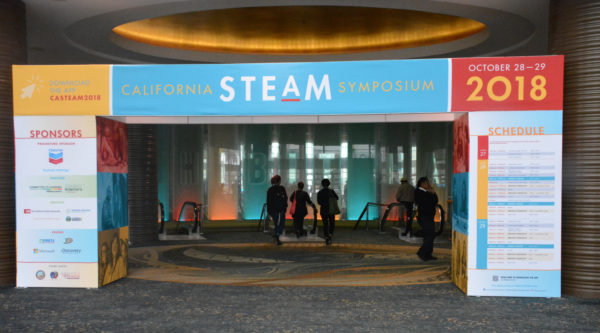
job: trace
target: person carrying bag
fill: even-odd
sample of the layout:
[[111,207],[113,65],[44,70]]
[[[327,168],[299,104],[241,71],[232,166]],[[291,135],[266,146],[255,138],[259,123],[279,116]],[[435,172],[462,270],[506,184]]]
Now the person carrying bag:
[[309,194],[303,190],[304,186],[304,182],[298,182],[298,189],[292,193],[290,197],[290,201],[292,202],[290,209],[290,214],[292,215],[294,222],[294,228],[297,238],[307,235],[303,228],[304,219],[308,212],[306,205],[310,204],[315,210],[316,208],[315,204],[311,201]]

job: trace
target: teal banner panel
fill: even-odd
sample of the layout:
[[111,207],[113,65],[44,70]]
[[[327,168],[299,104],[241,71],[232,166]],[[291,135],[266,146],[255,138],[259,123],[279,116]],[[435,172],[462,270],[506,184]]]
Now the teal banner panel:
[[448,112],[448,59],[302,63],[203,65],[113,65],[112,70],[112,114],[117,116],[234,115],[313,115],[336,114],[409,113]]

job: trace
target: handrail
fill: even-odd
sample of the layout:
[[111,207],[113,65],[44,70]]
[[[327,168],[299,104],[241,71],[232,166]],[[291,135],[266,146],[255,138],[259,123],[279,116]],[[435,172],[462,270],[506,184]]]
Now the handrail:
[[378,203],[372,202],[367,202],[364,209],[363,210],[353,229],[354,230],[356,230],[358,226],[358,225],[362,219],[366,212],[367,217],[366,222],[366,230],[368,230],[368,210],[369,206],[387,206],[387,204]]
[[[193,224],[191,231],[193,233],[202,233],[202,213],[203,205],[195,202],[187,201],[182,204],[179,216],[176,222],[190,222],[181,219],[183,219],[184,208],[189,205],[191,205],[194,211]],[[158,232],[164,232],[164,229],[161,225],[161,230]],[[189,234],[189,228],[188,231]]]
[[[261,225],[264,220],[263,231],[264,233],[268,232],[268,223],[270,219],[270,216],[267,211],[267,203],[264,203],[258,223],[258,231],[261,231]],[[313,229],[317,230],[316,229],[317,223],[317,210],[316,206],[312,206],[313,210]]]
[[[389,204],[388,204],[383,216],[380,220],[379,225],[379,231],[382,232],[383,232],[384,225],[390,212],[392,208],[400,206],[402,204],[399,202],[393,202]],[[407,218],[407,223],[409,223],[413,221],[411,220],[412,216]]]
[[268,224],[270,217],[267,211],[267,204],[265,203],[264,202],[260,217],[258,223],[258,231],[262,230],[261,229],[261,224],[264,220],[263,232],[268,232]]
[[158,204],[158,205],[160,209],[160,222],[159,233],[164,233],[165,218],[164,215],[164,207],[163,203],[159,201]]
[[[367,214],[366,226],[366,230],[368,230],[368,208],[371,206],[378,206],[380,207],[385,206],[387,207],[382,217],[379,221],[379,232],[383,232],[385,223],[386,222],[390,212],[393,208],[402,205],[398,202],[393,202],[389,204],[376,203],[372,202],[368,202],[362,212],[354,226],[353,230],[356,230],[364,215]],[[443,233],[444,227],[446,220],[446,215],[445,211],[441,205],[437,203],[436,208],[440,209],[440,227],[436,234],[437,237]],[[412,215],[407,217],[407,223],[412,223],[415,216],[417,216],[418,221],[418,216],[416,213],[417,209],[414,209]]]

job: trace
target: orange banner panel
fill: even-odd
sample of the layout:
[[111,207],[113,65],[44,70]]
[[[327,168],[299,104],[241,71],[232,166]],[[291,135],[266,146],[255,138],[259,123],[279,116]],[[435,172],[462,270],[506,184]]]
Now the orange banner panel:
[[110,115],[110,86],[109,82],[110,76],[110,65],[76,65],[54,66],[14,66],[13,67],[13,91],[14,115]]

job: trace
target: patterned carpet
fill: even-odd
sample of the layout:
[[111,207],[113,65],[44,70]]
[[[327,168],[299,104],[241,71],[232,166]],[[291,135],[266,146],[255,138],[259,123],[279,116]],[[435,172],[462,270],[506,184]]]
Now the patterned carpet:
[[207,230],[205,242],[157,242],[151,246],[130,249],[129,276],[98,289],[0,287],[0,332],[447,332],[598,332],[600,325],[600,301],[568,297],[556,298],[467,297],[448,280],[450,253],[447,238],[442,237],[434,252],[440,259],[434,262],[421,262],[415,255],[418,244],[410,245],[400,242],[395,234],[346,230],[337,230],[333,246],[325,247],[323,243],[300,243],[275,246],[270,236],[256,231],[256,225],[251,225],[247,231]]
[[435,261],[423,262],[415,256],[416,246],[364,244],[335,244],[329,247],[318,244],[298,243],[278,246],[262,243],[180,245],[132,248],[129,253],[130,263],[129,278],[159,281],[202,284],[269,286],[385,286],[450,283],[450,249],[436,249],[439,260]]

